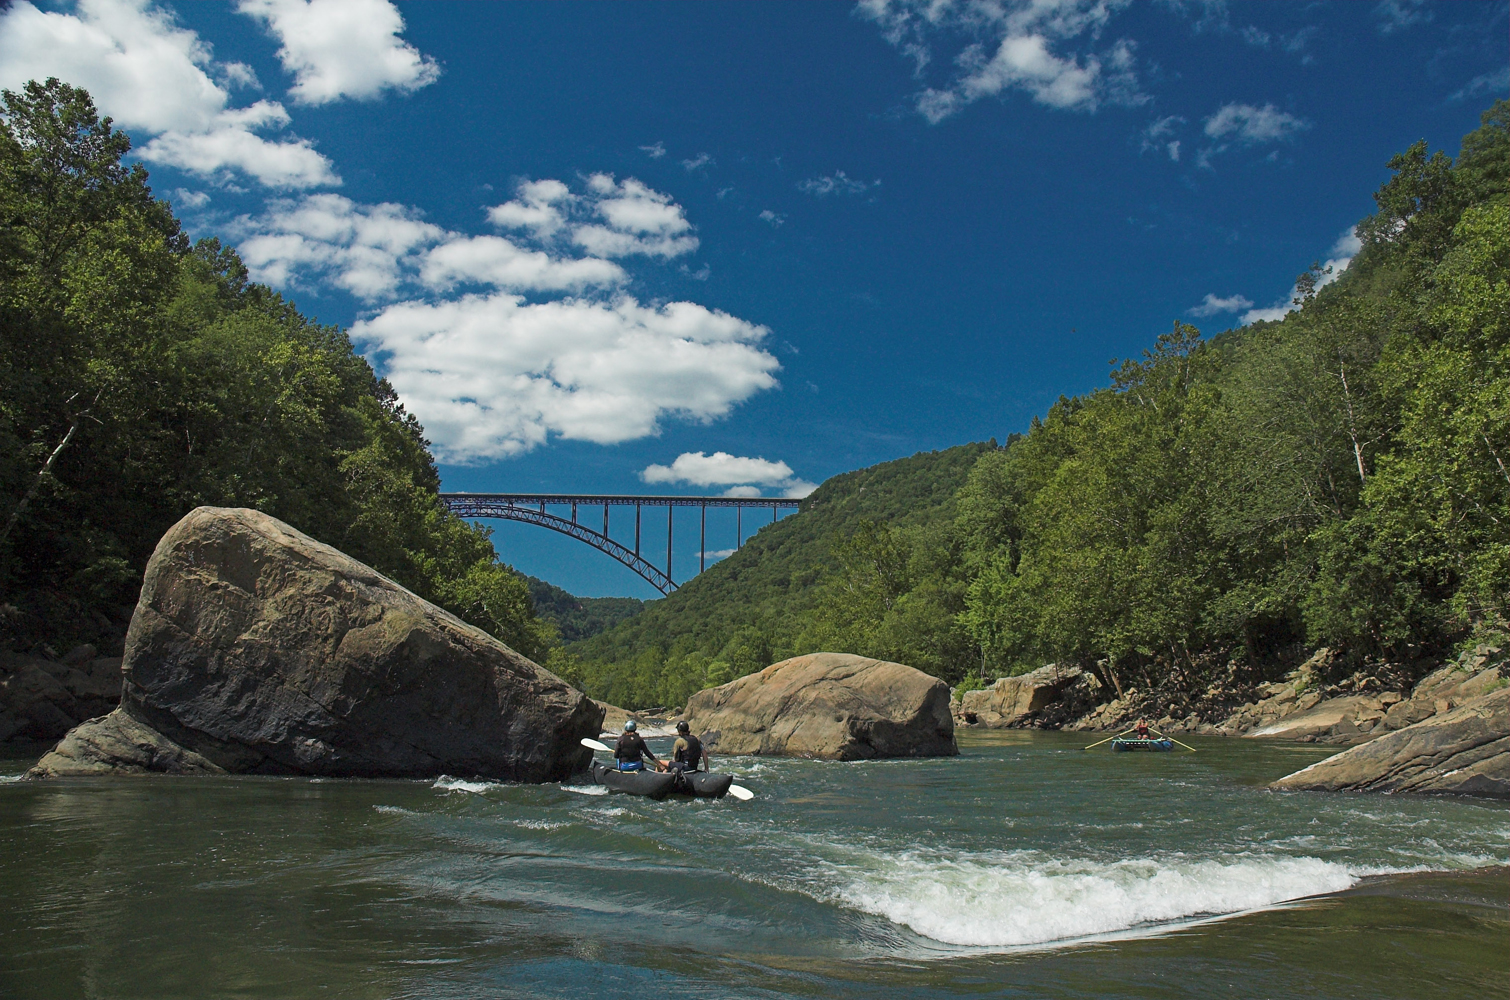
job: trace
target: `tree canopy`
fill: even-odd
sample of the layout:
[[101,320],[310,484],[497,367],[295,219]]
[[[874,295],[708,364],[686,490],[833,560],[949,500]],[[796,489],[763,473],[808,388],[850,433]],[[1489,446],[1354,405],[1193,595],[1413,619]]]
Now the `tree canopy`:
[[554,641],[554,629],[534,619],[526,584],[496,557],[486,531],[450,515],[437,498],[438,475],[421,427],[339,329],[310,322],[278,294],[251,281],[235,252],[212,238],[191,244],[166,202],[154,198],[141,165],[124,166],[130,140],[97,114],[88,93],[53,79],[0,95],[0,483],[6,517],[0,537],[0,598],[48,619],[65,634],[86,637],[94,617],[75,610],[133,604],[147,558],[167,527],[198,504],[261,509],[367,563],[526,653],[542,658]]

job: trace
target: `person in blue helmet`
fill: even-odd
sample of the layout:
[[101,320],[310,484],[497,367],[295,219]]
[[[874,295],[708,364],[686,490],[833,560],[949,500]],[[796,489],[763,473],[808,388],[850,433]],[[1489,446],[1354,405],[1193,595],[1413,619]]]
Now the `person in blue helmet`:
[[644,769],[643,759],[647,757],[655,763],[657,770],[664,770],[664,765],[649,749],[644,740],[637,731],[636,720],[630,719],[625,722],[623,731],[617,740],[614,752],[617,768],[621,771],[638,771]]

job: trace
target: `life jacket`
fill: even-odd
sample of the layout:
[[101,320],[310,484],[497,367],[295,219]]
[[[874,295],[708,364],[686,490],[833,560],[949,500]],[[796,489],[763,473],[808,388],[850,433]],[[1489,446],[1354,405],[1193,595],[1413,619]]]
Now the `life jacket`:
[[642,737],[636,732],[624,732],[618,738],[615,748],[615,759],[622,761],[640,761],[643,755],[648,753],[648,749]]
[[689,733],[678,738],[676,748],[673,755],[673,761],[681,763],[685,763],[689,770],[696,770],[700,765],[703,754],[703,747],[699,738]]

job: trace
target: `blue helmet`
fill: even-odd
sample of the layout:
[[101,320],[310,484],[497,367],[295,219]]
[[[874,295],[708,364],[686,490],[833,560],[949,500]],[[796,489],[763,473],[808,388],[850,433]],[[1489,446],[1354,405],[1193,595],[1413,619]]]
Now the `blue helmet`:
[[627,732],[633,732],[637,729],[637,724],[635,720],[631,719],[625,722],[624,729]]

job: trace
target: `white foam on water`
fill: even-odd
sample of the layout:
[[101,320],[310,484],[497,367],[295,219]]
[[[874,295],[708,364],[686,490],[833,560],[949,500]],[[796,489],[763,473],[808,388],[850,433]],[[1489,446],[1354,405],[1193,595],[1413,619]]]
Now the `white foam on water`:
[[582,795],[597,796],[605,795],[609,794],[609,788],[599,785],[566,785],[564,784],[559,786],[562,790]]
[[526,829],[546,831],[557,829],[570,825],[565,822],[541,820],[518,820],[513,822],[513,825]]
[[475,782],[443,775],[434,782],[433,788],[451,792],[481,793],[501,786],[498,782]]
[[1034,851],[956,859],[912,853],[875,855],[873,864],[841,866],[848,879],[836,889],[837,900],[907,927],[923,936],[945,944],[992,948],[1014,948],[1113,934],[1150,925],[1255,910],[1302,897],[1340,891],[1353,886],[1361,875],[1345,866],[1315,858],[1234,857],[1226,860],[1134,859],[1116,861],[1054,860]]
[[416,815],[412,811],[400,807],[380,804],[373,807],[376,812],[387,815]]
[[0,784],[18,782],[24,778],[24,774],[22,775],[0,775]]

